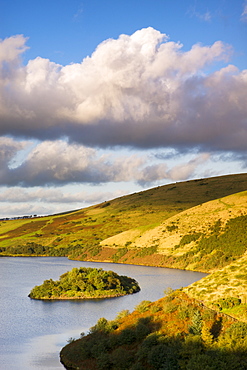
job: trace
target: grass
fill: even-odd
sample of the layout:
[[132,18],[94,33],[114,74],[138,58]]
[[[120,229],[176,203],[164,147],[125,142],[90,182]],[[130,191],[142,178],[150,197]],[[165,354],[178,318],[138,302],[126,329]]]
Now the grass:
[[232,175],[204,180],[196,180],[173,184],[159,187],[145,191],[118,198],[105,203],[68,213],[32,219],[6,221],[2,221],[0,225],[0,248],[4,242],[4,247],[11,246],[31,241],[42,240],[42,244],[52,246],[57,237],[61,237],[60,244],[61,248],[75,242],[74,240],[82,239],[82,244],[87,243],[93,244],[98,237],[101,241],[109,237],[134,228],[140,228],[149,229],[154,224],[158,225],[167,219],[183,211],[198,205],[223,196],[241,191],[246,190],[245,185],[247,178],[246,174]]
[[[115,199],[90,207],[66,213],[37,218],[0,221],[0,255],[15,255],[15,248],[20,255],[28,255],[28,245],[42,245],[45,249],[44,254],[53,256],[66,255],[73,259],[126,263],[168,267],[207,272],[212,273],[204,280],[188,288],[188,293],[195,297],[211,302],[222,296],[232,294],[237,297],[244,299],[247,289],[245,263],[246,239],[237,233],[243,227],[247,214],[247,174],[238,174],[176,183],[162,186]],[[225,246],[230,239],[227,252]],[[22,247],[25,253],[21,253]]]

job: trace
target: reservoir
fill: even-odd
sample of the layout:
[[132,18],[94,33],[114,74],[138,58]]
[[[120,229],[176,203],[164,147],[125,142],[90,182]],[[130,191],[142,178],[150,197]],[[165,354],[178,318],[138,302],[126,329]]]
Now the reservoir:
[[[59,353],[62,347],[66,345],[70,338],[79,338],[82,332],[87,333],[89,328],[96,324],[99,318],[104,317],[109,320],[114,319],[119,311],[127,309],[131,312],[137,304],[144,300],[154,301],[164,296],[164,290],[169,287],[175,289],[187,286],[207,275],[203,273],[174,269],[118,264],[74,261],[61,257],[2,257],[0,261],[0,364],[0,370],[63,370],[64,368],[59,361]],[[27,296],[33,287],[41,284],[48,279],[58,280],[61,275],[76,266],[101,268],[114,271],[121,275],[125,275],[137,280],[142,290],[135,294],[117,298],[97,300],[46,301],[32,300]]]

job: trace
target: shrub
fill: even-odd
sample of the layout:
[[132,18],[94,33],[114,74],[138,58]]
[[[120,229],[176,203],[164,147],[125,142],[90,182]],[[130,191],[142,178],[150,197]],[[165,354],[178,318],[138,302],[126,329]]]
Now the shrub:
[[120,347],[113,351],[112,355],[111,356],[111,360],[114,369],[123,370],[129,369],[131,365],[132,362],[134,362],[134,355],[129,351],[124,348]]
[[175,312],[178,308],[178,304],[172,301],[166,302],[168,301],[164,301],[163,308],[163,312],[166,313],[171,313]]
[[199,233],[193,233],[185,235],[184,235],[180,241],[180,242],[179,246],[183,246],[199,239],[199,237],[203,234]]
[[219,308],[220,309],[224,309],[233,308],[231,307],[237,306],[241,304],[241,299],[234,297],[228,297],[226,298],[222,298],[218,300],[215,302]]
[[134,328],[127,328],[123,330],[122,330],[118,337],[119,345],[131,344],[131,343],[135,342],[136,338],[136,334]]
[[111,326],[108,321],[108,320],[103,317],[104,318],[100,318],[96,324],[92,327],[91,327],[89,331],[91,334],[97,332],[104,332],[106,333],[110,331],[111,330]]
[[161,311],[161,307],[157,305],[152,305],[150,311],[152,312],[150,313],[154,313],[153,314],[158,312]]
[[119,320],[129,315],[130,313],[131,312],[127,309],[121,311],[117,314],[116,319],[117,320]]
[[125,248],[119,248],[117,252],[112,256],[112,259],[115,263],[119,261],[119,259],[121,259],[128,251],[127,247],[123,247]]
[[202,324],[203,324],[201,315],[200,311],[196,310],[197,311],[194,311],[192,319],[192,323],[189,328],[189,332],[195,335],[199,335],[201,334]]
[[143,313],[147,311],[148,311],[150,303],[152,302],[148,300],[144,300],[141,302],[136,306],[135,305],[135,310],[139,312],[139,313]]
[[157,252],[158,245],[154,245],[150,247],[145,247],[140,250],[136,255],[136,257],[144,257],[150,255],[151,255]]
[[178,226],[174,224],[170,225],[169,224],[166,228],[168,232],[171,232],[179,228],[178,227]]

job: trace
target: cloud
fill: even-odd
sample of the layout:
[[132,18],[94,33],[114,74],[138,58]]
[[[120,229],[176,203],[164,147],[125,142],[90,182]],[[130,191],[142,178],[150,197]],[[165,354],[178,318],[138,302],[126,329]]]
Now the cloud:
[[28,48],[25,44],[28,39],[29,38],[22,36],[24,35],[17,35],[5,39],[3,40],[0,39],[0,63],[9,63],[11,67],[11,63],[14,63],[15,66],[18,61],[19,61],[19,58],[22,53],[28,49]]
[[241,19],[244,23],[245,22],[247,21],[247,2],[245,1],[243,5],[243,11],[241,15]]
[[0,192],[0,201],[1,205],[0,218],[27,215],[45,215],[59,213],[71,210],[79,209],[83,207],[101,203],[107,200],[114,199],[127,193],[120,190],[107,191],[98,190],[94,192],[80,191],[71,191],[54,188],[44,188],[38,187],[34,189],[25,189],[18,187],[11,187]]
[[83,191],[79,192],[67,193],[60,189],[54,188],[38,188],[34,190],[30,190],[17,187],[13,187],[7,189],[0,194],[0,202],[5,203],[20,203],[31,202],[52,203],[65,204],[84,203],[93,204],[102,202],[106,199],[114,198],[119,196],[124,193],[118,191],[112,192],[96,192],[90,193]]
[[200,12],[196,10],[196,6],[192,6],[192,8],[191,6],[188,12],[189,13],[191,17],[195,17],[202,21],[206,22],[210,22],[212,18],[212,14],[207,10],[206,12]]
[[[162,162],[158,163],[154,156],[150,156],[144,153],[126,154],[118,154],[118,152],[112,152],[100,154],[96,149],[90,148],[77,144],[71,144],[61,140],[57,141],[44,141],[31,148],[23,161],[17,162],[15,166],[11,166],[14,157],[18,154],[18,150],[21,150],[28,145],[27,142],[23,142],[14,143],[13,138],[6,141],[0,141],[0,156],[2,152],[2,164],[0,174],[0,182],[2,186],[18,186],[25,187],[48,186],[61,186],[73,183],[80,183],[97,185],[112,182],[118,183],[132,181],[142,185],[166,179],[185,179],[184,171],[181,171],[174,178],[174,172],[169,169],[167,163],[163,161],[163,158],[159,158]],[[17,192],[12,196],[25,201],[24,193]],[[195,159],[194,166],[200,163]],[[191,175],[193,171],[188,171],[187,176]],[[196,153],[193,158],[199,158]],[[58,194],[52,194],[59,199]],[[60,200],[66,200],[66,197]],[[49,192],[49,196],[53,195]]]
[[67,136],[70,143],[78,143],[96,148],[117,147],[149,148],[168,147],[181,151],[196,149],[204,152],[211,150],[246,150],[247,136],[246,122],[247,110],[245,99],[247,91],[247,72],[230,65],[212,74],[205,74],[204,69],[210,65],[222,60],[227,62],[231,54],[231,48],[219,40],[210,46],[195,45],[188,51],[184,51],[181,44],[169,40],[167,36],[150,27],[137,31],[131,35],[120,35],[118,39],[109,39],[100,44],[92,55],[79,63],[61,66],[39,56],[24,66],[20,63],[20,53],[25,50],[26,39],[21,35],[2,41],[3,54],[1,66],[0,99],[0,134],[15,137],[35,138],[41,140],[57,140]]
[[24,141],[20,142],[16,141],[11,138],[5,137],[0,137],[0,170],[4,168],[6,164],[10,163],[14,158],[18,152],[27,147],[27,142]]
[[232,162],[239,162],[240,166],[240,168],[245,169],[247,168],[247,152],[245,151],[237,153],[227,152],[229,153],[219,153],[219,154],[212,157],[213,160],[217,162],[219,160],[220,160],[227,163]]
[[197,156],[189,161],[185,164],[180,164],[173,167],[168,173],[169,177],[173,180],[175,181],[180,180],[185,180],[193,177],[198,167],[208,161],[210,157],[209,153],[204,153],[198,156]]
[[18,204],[13,204],[15,205],[5,204],[1,205],[0,218],[12,217],[28,215],[44,215],[48,214],[55,213],[53,208],[53,212],[51,212],[51,208],[46,207],[42,206],[38,207],[34,204],[22,203]]

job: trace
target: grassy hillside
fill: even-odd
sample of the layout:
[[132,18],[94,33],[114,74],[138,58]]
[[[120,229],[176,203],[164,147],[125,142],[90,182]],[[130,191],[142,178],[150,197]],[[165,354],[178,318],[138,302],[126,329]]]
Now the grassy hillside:
[[[246,303],[247,299],[246,270],[247,246],[247,174],[239,174],[184,182],[162,186],[138,193],[122,197],[90,207],[67,213],[30,219],[6,220],[0,222],[0,255],[29,255],[68,256],[72,259],[126,263],[168,267],[207,272],[211,273],[208,277],[186,289],[189,295],[202,300],[214,308],[217,304],[220,309],[231,311],[235,317],[247,318]],[[231,297],[241,300],[241,305],[229,307],[216,302],[223,298]]]
[[152,370],[169,369],[185,369],[189,370],[206,369],[215,370],[222,369],[234,369],[239,370],[247,368],[247,324],[239,322],[228,316],[208,308],[181,292],[177,291],[155,302],[144,301],[139,304],[131,314],[127,310],[120,312],[115,320],[109,321],[103,318],[99,319],[96,325],[90,329],[90,334],[78,340],[72,340],[60,353],[61,361],[67,369],[94,369],[135,370],[148,369]]
[[[135,253],[135,260],[138,260],[138,256],[144,257],[144,251],[148,254],[154,253],[159,254],[160,264],[180,268],[210,272],[217,270],[233,261],[237,258],[241,257],[245,252],[247,244],[247,191],[246,191],[208,202],[179,213],[167,219],[159,225],[155,227],[151,227],[147,230],[141,227],[132,229],[104,240],[100,244],[105,247],[113,247]],[[127,251],[119,260],[120,262],[128,255]]]
[[[119,251],[113,244],[109,247],[104,247],[107,243],[100,244],[103,240],[134,228],[134,233],[151,229],[159,225],[171,217],[200,204],[232,194],[247,190],[247,174],[239,174],[199,180],[195,180],[167,185],[115,199],[101,204],[76,211],[58,215],[28,219],[0,221],[0,255],[63,255],[78,259],[117,260],[124,251]],[[155,258],[152,264],[159,264],[159,260]],[[132,242],[128,237],[126,243]],[[146,263],[144,258],[143,263]]]
[[234,317],[247,322],[247,252],[244,256],[229,264],[228,266],[213,273],[185,288],[183,290],[192,297],[202,300],[210,307],[226,313]]

